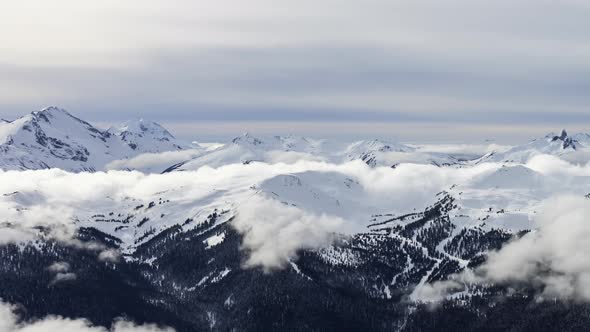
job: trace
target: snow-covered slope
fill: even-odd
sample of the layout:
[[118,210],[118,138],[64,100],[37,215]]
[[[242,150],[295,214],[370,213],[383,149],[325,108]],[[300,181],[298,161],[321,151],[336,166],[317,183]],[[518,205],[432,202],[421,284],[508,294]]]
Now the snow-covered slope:
[[172,151],[192,148],[189,144],[177,141],[171,133],[160,125],[154,122],[142,119],[135,121],[129,121],[117,127],[110,127],[107,132],[118,137],[132,149],[146,153],[154,153],[166,151]]
[[349,160],[354,160],[359,159],[371,166],[384,166],[385,163],[388,167],[396,163],[387,160],[394,155],[400,156],[405,154],[406,155],[415,151],[415,149],[401,144],[374,139],[375,140],[368,140],[355,142],[346,148],[346,158]]
[[40,111],[36,111],[13,121],[6,121],[0,122],[0,169],[34,169],[57,168],[75,172],[103,170],[109,162],[119,159],[127,159],[142,153],[172,151],[184,149],[189,145],[177,141],[172,135],[158,124],[141,120],[134,122],[129,122],[117,129],[103,131],[59,108],[50,107]]
[[365,205],[367,201],[358,198],[364,195],[364,190],[356,178],[337,172],[328,172],[308,171],[302,173],[278,175],[263,181],[259,186],[260,192],[269,198],[278,200],[285,204],[298,207],[317,214],[328,214],[351,219],[358,218],[362,220],[366,218],[366,211],[372,208]]
[[415,147],[387,141],[374,139],[375,140],[369,140],[354,142],[346,148],[346,160],[362,160],[370,166],[374,167],[378,166],[393,167],[403,163],[428,164],[439,166],[449,166],[461,164],[469,160],[465,155],[461,154],[437,152],[430,152],[422,151]]
[[283,162],[290,163],[303,160],[324,161],[328,155],[324,153],[322,145],[323,141],[307,139],[307,138],[291,136],[274,136],[269,138],[263,139],[254,136],[248,133],[246,133],[233,139],[229,142],[194,159],[183,162],[173,166],[168,171],[176,170],[181,171],[196,170],[204,166],[214,167],[214,168],[230,164],[248,164],[252,162],[265,162],[272,163]]
[[586,162],[590,156],[590,135],[582,133],[573,135],[569,135],[565,129],[560,134],[550,133],[542,138],[536,139],[526,144],[514,147],[505,152],[497,153],[493,152],[488,154],[481,158],[478,162],[496,162],[519,163],[525,163],[533,157],[537,155],[544,154],[552,155],[573,162]]

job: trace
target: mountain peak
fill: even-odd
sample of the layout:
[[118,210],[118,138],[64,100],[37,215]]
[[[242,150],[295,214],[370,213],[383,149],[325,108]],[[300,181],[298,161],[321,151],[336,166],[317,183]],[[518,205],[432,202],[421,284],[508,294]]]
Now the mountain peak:
[[[68,113],[65,109],[55,106],[48,106],[36,112],[50,113],[55,112]],[[35,113],[34,111],[33,113]]]
[[128,121],[118,126],[112,127],[106,131],[111,134],[118,137],[128,145],[131,149],[146,152],[156,152],[181,150],[189,147],[189,145],[180,142],[166,129],[158,123],[141,118],[137,120]]
[[566,149],[570,147],[575,150],[577,141],[570,137],[565,129],[562,129],[562,130],[559,136],[554,135],[552,138],[551,136],[549,142],[552,142],[561,141],[562,149]]
[[46,116],[53,117],[58,116],[61,114],[67,115],[71,117],[73,117],[71,114],[64,109],[54,106],[50,106],[44,108],[39,111],[35,111],[31,114],[36,117],[41,117]]
[[142,153],[155,153],[182,150],[191,146],[175,139],[165,128],[154,122],[144,120],[130,121],[121,126],[104,131],[96,128],[90,124],[74,116],[62,108],[51,106],[24,116],[10,122],[0,121],[0,165],[4,169],[36,169],[56,167],[71,171],[95,171],[103,169],[108,163],[114,160],[131,158]]
[[237,144],[246,144],[258,146],[263,144],[263,141],[253,136],[247,132],[246,132],[240,136],[236,137],[232,139],[232,143]]
[[128,121],[116,127],[112,127],[107,130],[112,134],[119,135],[123,135],[123,136],[131,134],[141,136],[148,134],[160,136],[168,138],[173,140],[174,137],[169,131],[159,124],[153,121],[147,120],[141,118],[137,120]]
[[50,119],[65,119],[67,122],[73,120],[86,126],[87,127],[93,127],[92,125],[85,121],[73,115],[64,109],[56,106],[51,106],[44,108],[39,111],[33,111],[31,114],[33,120],[39,121],[43,121],[50,124],[52,123]]
[[357,149],[366,150],[370,150],[382,152],[408,152],[414,150],[410,147],[402,144],[375,138],[376,139],[359,141],[353,144],[352,147]]
[[562,129],[561,134],[560,136],[562,140],[566,138],[568,135],[566,129]]

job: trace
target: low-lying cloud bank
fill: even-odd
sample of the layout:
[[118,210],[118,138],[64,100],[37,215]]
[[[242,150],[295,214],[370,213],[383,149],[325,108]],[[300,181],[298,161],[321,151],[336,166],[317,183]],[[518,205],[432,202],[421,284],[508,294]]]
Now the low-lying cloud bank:
[[[364,229],[371,214],[384,212],[399,213],[422,209],[433,202],[436,193],[457,184],[462,185],[503,168],[501,164],[488,163],[465,167],[437,167],[432,165],[402,164],[394,169],[385,167],[371,168],[359,161],[337,164],[315,161],[298,161],[288,164],[252,163],[248,165],[235,164],[214,168],[205,166],[195,171],[177,172],[162,174],[146,174],[138,172],[116,171],[92,173],[70,173],[58,170],[0,172],[0,244],[13,243],[34,239],[40,227],[53,229],[50,236],[73,245],[87,247],[97,251],[97,258],[106,261],[117,261],[118,253],[71,239],[77,228],[76,219],[80,212],[97,212],[102,208],[117,209],[119,203],[127,199],[135,199],[146,202],[162,195],[180,205],[176,208],[194,207],[212,200],[233,202],[237,216],[233,222],[236,229],[244,235],[243,247],[250,255],[245,265],[272,269],[284,266],[300,249],[315,248],[330,244],[334,233],[353,233]],[[493,268],[522,257],[518,264],[507,266],[519,271],[539,260],[544,264],[555,262],[551,267],[573,278],[568,284],[575,285],[590,277],[580,272],[575,275],[557,262],[584,261],[579,253],[587,249],[577,236],[585,231],[583,217],[586,210],[575,209],[572,205],[581,205],[583,200],[560,200],[539,217],[539,231],[506,248],[515,252],[510,254],[494,253],[489,260],[487,276],[500,280],[506,279]],[[319,208],[313,211],[306,205],[283,204],[283,197],[273,198],[273,194],[255,195],[255,187],[271,178],[282,175],[300,175],[305,172],[315,174],[318,180],[309,184],[314,190],[336,202],[343,198],[344,189],[322,180],[329,174],[339,174],[333,179],[350,179],[355,191],[350,191],[348,203],[355,205],[345,213],[327,213]],[[540,156],[530,161],[526,166],[551,179],[550,183],[564,184],[555,188],[555,193],[571,191],[570,184],[578,183],[590,173],[590,166],[576,166],[554,157]],[[540,250],[538,246],[570,245],[562,251]],[[546,284],[564,285],[563,277],[553,276]],[[527,257],[517,253],[519,246],[526,246]],[[550,220],[558,220],[563,227],[554,226]],[[578,231],[567,233],[574,225]],[[566,253],[573,255],[567,261]]]
[[[497,166],[485,165],[469,168],[441,168],[431,165],[404,164],[393,170],[389,168],[371,168],[359,161],[340,164],[333,164],[322,162],[303,161],[290,164],[253,163],[249,165],[233,164],[217,168],[203,167],[196,171],[176,172],[161,174],[146,174],[135,171],[115,171],[91,173],[70,173],[56,169],[33,171],[0,171],[0,244],[19,242],[33,239],[40,228],[52,230],[50,236],[63,241],[71,239],[76,230],[76,219],[81,211],[96,211],[105,206],[116,208],[116,204],[126,199],[148,200],[158,193],[174,192],[174,198],[187,204],[199,204],[197,199],[214,191],[222,191],[226,193],[219,200],[235,200],[237,204],[251,195],[242,195],[250,186],[257,185],[270,178],[284,174],[296,174],[309,171],[319,173],[334,172],[357,181],[362,188],[358,200],[369,202],[376,207],[385,206],[389,209],[407,206],[419,201],[429,202],[435,193],[452,185],[466,180],[477,174],[493,170]],[[272,211],[284,210],[286,214],[292,210],[284,206],[280,208],[271,206]],[[255,209],[251,212],[241,211],[243,216],[256,213]],[[296,222],[301,219],[294,218],[283,221]],[[364,219],[359,225],[364,228]],[[252,227],[264,224],[254,223]],[[260,209],[260,204],[252,206]],[[314,225],[311,221],[305,225]]]
[[489,254],[487,262],[474,271],[468,271],[455,276],[450,280],[425,285],[415,290],[413,298],[429,301],[438,301],[455,292],[462,290],[465,284],[482,283],[517,284],[529,286],[539,290],[541,298],[555,298],[582,301],[590,301],[590,260],[587,255],[590,249],[590,200],[583,197],[565,195],[552,197],[544,202],[543,207],[535,220],[538,228],[520,238],[509,243],[500,250]]
[[166,327],[160,327],[152,324],[138,325],[132,322],[121,319],[115,320],[110,329],[98,326],[94,326],[88,321],[84,319],[70,319],[58,316],[50,316],[36,321],[23,322],[17,313],[17,307],[0,301],[0,332],[46,332],[50,331],[71,332],[174,332],[174,329]]
[[585,177],[590,176],[590,162],[584,164],[572,163],[551,155],[538,155],[533,157],[527,162],[526,166],[531,169],[545,175],[560,176],[564,176]]

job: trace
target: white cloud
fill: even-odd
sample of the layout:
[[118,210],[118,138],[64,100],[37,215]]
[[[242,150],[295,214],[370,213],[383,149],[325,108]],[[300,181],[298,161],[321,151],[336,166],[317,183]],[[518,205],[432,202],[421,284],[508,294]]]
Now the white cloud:
[[461,281],[465,281],[461,277],[465,274],[460,274],[462,275],[455,276],[454,275],[455,279],[440,281],[433,283],[427,283],[419,285],[415,288],[409,298],[415,301],[430,302],[437,302],[442,300],[449,296],[449,294],[462,290],[464,287]]
[[21,322],[20,318],[16,313],[17,306],[6,303],[0,302],[0,332],[45,332],[50,331],[73,332],[174,332],[172,328],[159,327],[151,324],[140,325],[121,319],[114,320],[112,327],[109,329],[102,327],[92,325],[88,320],[82,319],[70,319],[57,316],[51,316],[38,320],[27,322]]
[[267,271],[285,266],[291,258],[295,258],[298,250],[322,247],[330,244],[334,233],[341,232],[346,225],[346,221],[338,217],[308,213],[296,207],[287,205],[277,201],[257,196],[255,196],[239,205],[237,216],[232,224],[238,231],[244,235],[243,247],[249,251],[249,258],[245,263],[246,267],[261,266]]
[[25,242],[34,239],[34,233],[30,230],[17,229],[10,227],[0,227],[0,245],[21,242]]
[[108,250],[101,251],[98,256],[98,260],[101,261],[106,262],[117,263],[120,259],[120,253],[116,250],[112,249],[108,249]]
[[[40,197],[33,190],[30,195],[23,195],[21,202],[0,200],[0,225],[4,224],[0,229],[0,244],[13,243],[33,239],[39,232],[34,228],[50,226],[51,237],[64,240],[70,238],[75,229],[71,221],[73,207],[52,205],[45,202],[32,203]],[[12,182],[18,179],[11,179]]]
[[51,265],[48,268],[49,271],[59,273],[68,272],[70,269],[70,264],[66,262],[56,262]]
[[13,312],[16,308],[13,306],[0,302],[0,332],[11,332],[15,331],[15,327],[17,318]]
[[274,150],[265,153],[266,156],[265,160],[272,164],[281,163],[292,164],[303,160],[320,162],[327,161],[324,157],[303,152],[291,151],[286,151]]
[[[546,175],[567,176],[590,176],[590,164],[586,158],[583,163],[572,163],[551,155],[536,155],[527,162],[526,166],[538,172]],[[573,155],[577,156],[581,154],[584,158],[590,156],[584,152],[587,151],[578,151]],[[564,158],[568,158],[567,154]]]
[[159,173],[172,165],[189,160],[190,160],[199,156],[205,152],[201,149],[187,149],[189,150],[173,151],[168,151],[160,153],[147,153],[141,154],[130,159],[115,160],[106,165],[104,169],[111,170],[126,170],[130,169],[150,173],[154,172]]

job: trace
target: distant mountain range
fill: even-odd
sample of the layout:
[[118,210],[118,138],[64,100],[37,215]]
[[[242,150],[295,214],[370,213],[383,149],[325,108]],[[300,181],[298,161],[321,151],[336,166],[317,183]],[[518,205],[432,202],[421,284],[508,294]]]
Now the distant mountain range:
[[131,159],[144,154],[152,154],[172,151],[201,150],[202,153],[192,153],[195,157],[178,162],[172,159],[165,168],[166,161],[161,159],[162,169],[138,169],[144,171],[157,172],[177,170],[194,170],[205,165],[215,167],[233,163],[267,162],[272,163],[299,160],[325,161],[338,163],[360,159],[372,167],[382,166],[393,167],[401,163],[431,164],[441,166],[468,164],[472,162],[502,162],[523,163],[536,154],[551,154],[572,161],[584,161],[588,158],[587,149],[590,145],[590,134],[568,135],[565,129],[559,136],[553,133],[524,145],[514,147],[507,151],[498,151],[480,155],[469,153],[425,152],[413,146],[376,139],[349,143],[292,136],[277,136],[265,138],[258,138],[247,133],[232,139],[216,149],[207,150],[197,144],[190,144],[177,139],[167,130],[157,123],[145,120],[130,121],[103,131],[60,108],[49,107],[12,121],[2,120],[0,124],[0,169],[11,170],[58,168],[74,172],[108,170],[107,166],[114,161]]
[[109,162],[119,159],[126,159],[144,153],[154,153],[187,149],[192,147],[176,139],[165,129],[156,123],[143,120],[131,121],[117,127],[113,127],[107,130],[101,130],[61,109],[53,106],[40,111],[36,111],[13,121],[0,121],[0,168],[21,170],[28,169],[35,169],[58,168],[74,172],[103,170]]

